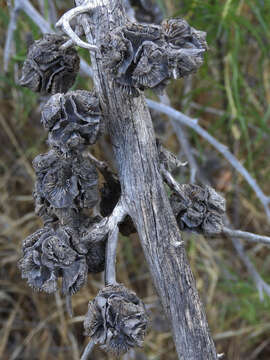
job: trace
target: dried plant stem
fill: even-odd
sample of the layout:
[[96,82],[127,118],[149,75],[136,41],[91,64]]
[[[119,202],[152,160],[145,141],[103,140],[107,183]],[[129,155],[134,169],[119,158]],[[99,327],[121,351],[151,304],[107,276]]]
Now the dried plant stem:
[[225,227],[223,229],[223,233],[227,236],[231,237],[238,238],[249,241],[249,242],[267,244],[265,245],[270,245],[270,237],[266,236],[259,235],[252,233],[239,230],[235,230]]
[[94,341],[90,340],[86,347],[85,348],[83,353],[80,359],[81,360],[88,360],[91,353],[95,345]]
[[217,140],[198,124],[180,112],[175,110],[172,108],[163,104],[147,99],[147,102],[150,108],[161,112],[168,115],[175,119],[181,124],[186,126],[192,129],[211,144],[214,148],[224,156],[228,161],[245,179],[254,191],[260,201],[264,207],[267,217],[270,222],[270,210],[269,205],[270,201],[270,197],[264,194],[260,187],[258,185],[256,181],[249,173],[239,161],[228,149],[228,148]]
[[116,278],[116,270],[115,268],[116,262],[117,243],[118,244],[119,229],[117,225],[109,234],[107,242],[106,251],[106,255],[105,276],[105,285],[109,285],[115,284],[117,283]]

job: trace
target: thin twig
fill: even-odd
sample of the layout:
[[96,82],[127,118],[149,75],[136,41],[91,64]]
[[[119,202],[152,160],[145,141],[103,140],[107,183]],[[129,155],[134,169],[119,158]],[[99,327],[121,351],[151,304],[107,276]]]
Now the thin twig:
[[94,341],[92,340],[91,339],[85,348],[80,360],[87,360],[89,359],[89,355],[90,355],[95,345]]
[[8,27],[5,45],[4,52],[4,72],[8,72],[8,66],[13,47],[13,36],[17,26],[17,20],[20,8],[18,1],[15,1],[14,7],[10,10],[10,19]]
[[106,249],[106,256],[105,277],[105,285],[114,284],[116,284],[116,271],[115,267],[116,263],[116,256],[118,240],[119,232],[119,228],[117,224],[116,227],[110,233],[108,237]]
[[58,27],[62,29],[62,31],[66,33],[75,44],[83,48],[85,48],[92,51],[98,51],[99,49],[96,45],[90,44],[85,42],[81,40],[77,34],[72,30],[70,23],[72,19],[80,15],[80,14],[88,12],[97,6],[93,3],[91,3],[87,2],[85,5],[81,5],[74,8],[73,8],[65,13],[56,24],[56,27]]
[[160,166],[160,169],[164,180],[169,187],[174,191],[185,201],[185,196],[178,182],[176,181],[168,170],[167,171],[162,163]]
[[245,179],[251,187],[255,192],[260,201],[264,207],[267,217],[270,222],[270,207],[269,209],[270,197],[265,195],[255,180],[238,160],[228,149],[228,148],[217,140],[198,124],[182,113],[170,107],[152,100],[147,99],[148,106],[153,109],[161,112],[168,115],[175,119],[181,124],[187,126],[192,129],[211,144],[218,151],[227,159],[230,163]]
[[270,245],[270,237],[266,236],[259,235],[252,233],[239,230],[235,230],[225,227],[223,229],[223,233],[227,236],[236,238],[236,237],[241,239],[249,241],[255,243],[260,243],[268,245]]

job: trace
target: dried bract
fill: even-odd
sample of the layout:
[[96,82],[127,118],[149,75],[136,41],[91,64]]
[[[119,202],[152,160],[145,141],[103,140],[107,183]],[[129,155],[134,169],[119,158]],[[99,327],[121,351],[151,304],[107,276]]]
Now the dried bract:
[[144,305],[141,300],[137,297],[135,293],[125,288],[123,285],[118,284],[116,285],[109,285],[99,292],[97,296],[93,301],[89,302],[87,315],[84,322],[84,326],[86,335],[90,336],[95,343],[102,344],[104,349],[118,356],[126,352],[131,348],[138,346],[142,346],[146,331],[148,320]]
[[98,98],[93,94],[87,91],[81,90],[68,92],[67,94],[56,94],[52,96],[43,108],[42,113],[42,122],[45,128],[49,130],[49,145],[54,148],[58,149],[64,153],[74,149],[79,150],[83,150],[83,147],[87,145],[94,144],[101,133],[102,124]]
[[20,85],[30,88],[33,91],[46,94],[65,93],[73,84],[79,70],[79,63],[80,61],[75,48],[71,47],[63,50],[59,47],[68,40],[63,36],[52,34],[45,34],[41,40],[35,41],[28,51],[27,58],[24,63],[22,71],[22,76],[19,82]]
[[209,186],[201,187],[197,185],[187,184],[182,185],[179,185],[182,191],[182,197],[177,193],[173,193],[170,198],[170,202],[178,223],[180,230],[189,230],[200,233],[203,233],[207,235],[212,235],[221,233],[223,228],[223,216],[225,212],[225,199]]

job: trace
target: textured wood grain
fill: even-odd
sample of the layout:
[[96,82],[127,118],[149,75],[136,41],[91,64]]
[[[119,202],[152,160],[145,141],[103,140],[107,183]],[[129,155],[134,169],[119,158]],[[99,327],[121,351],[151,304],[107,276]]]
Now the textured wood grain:
[[[114,84],[112,80],[102,67],[102,63],[98,55],[94,54],[92,60],[95,84],[100,96],[102,111],[107,114],[106,121],[113,147],[122,189],[122,194],[128,212],[135,223],[144,252],[154,283],[172,327],[178,358],[182,360],[208,360],[217,359],[215,347],[209,331],[204,311],[197,292],[194,279],[187,258],[183,243],[165,191],[160,170],[154,132],[150,115],[143,95],[133,98],[124,94]],[[124,24],[125,16],[120,2],[116,0],[96,1],[93,2],[96,7],[91,14],[81,15],[80,22],[83,26],[88,41],[98,45],[102,36],[116,27]]]

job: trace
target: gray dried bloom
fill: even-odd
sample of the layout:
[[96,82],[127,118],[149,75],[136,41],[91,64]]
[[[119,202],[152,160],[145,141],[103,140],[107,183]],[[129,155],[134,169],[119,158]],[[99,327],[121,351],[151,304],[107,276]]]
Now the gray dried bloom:
[[46,206],[48,204],[44,204],[44,199],[52,206],[57,209],[70,207],[77,208],[91,208],[98,202],[98,175],[95,167],[92,163],[89,158],[83,158],[78,152],[71,157],[64,157],[54,151],[51,151],[46,154],[40,155],[34,159],[33,164],[37,176],[37,180],[35,190],[35,198],[37,199],[39,207]]
[[57,291],[57,280],[60,275],[63,279],[62,284],[62,293],[71,295],[78,291],[85,282],[87,277],[88,270],[85,257],[80,255],[72,248],[69,234],[62,228],[55,229],[43,228],[28,237],[23,243],[23,256],[20,260],[19,264],[22,274],[22,278],[26,278],[28,283],[32,288],[49,293]]
[[27,58],[24,63],[22,71],[22,76],[18,83],[21,85],[29,88],[35,92],[39,92],[47,94],[64,93],[72,86],[79,70],[79,57],[74,47],[70,47],[63,50],[59,47],[67,40],[64,36],[53,34],[45,34],[41,40],[35,41],[28,51]]
[[101,133],[102,127],[101,116],[98,99],[93,93],[82,90],[68,92],[67,94],[56,94],[50,97],[49,101],[44,105],[42,112],[42,122],[45,128],[49,130],[49,145],[54,148],[59,149],[61,152],[66,153],[72,149],[83,150],[83,146],[94,144]]
[[[129,23],[124,27],[119,27],[105,37],[102,41],[101,50],[103,57],[103,62],[104,66],[114,77],[116,84],[125,92],[133,96],[138,96],[138,92],[136,89],[136,80],[137,82],[137,88],[144,88],[140,81],[140,71],[142,64],[141,62],[138,68],[137,75],[133,80],[132,76],[136,64],[134,60],[136,58],[136,62],[140,61],[137,55],[139,49],[144,42],[158,39],[161,35],[161,28],[154,25],[148,25]],[[160,83],[160,81],[155,79],[151,79],[151,85],[155,82]]]
[[166,54],[163,49],[159,47],[159,45],[149,41],[145,41],[138,50],[134,59],[134,62],[136,65],[132,75],[133,84],[140,89],[143,90],[147,88],[154,89],[157,91],[162,91],[165,87],[167,85],[169,73]]
[[196,30],[190,26],[184,19],[176,18],[178,19],[170,19],[162,22],[162,26],[168,46],[167,45],[168,63],[170,71],[170,77],[175,78],[180,78],[188,75],[196,71],[203,64],[203,54],[207,49],[206,36],[205,32]]
[[138,346],[142,346],[146,331],[148,320],[143,302],[137,297],[135,293],[127,289],[121,284],[109,285],[99,292],[97,296],[93,301],[89,302],[87,315],[84,322],[84,326],[86,335],[90,336],[95,343],[102,344],[104,349],[118,356],[126,352],[131,348]]
[[182,193],[182,197],[177,193],[173,193],[170,198],[170,202],[178,223],[180,230],[189,230],[200,233],[203,233],[207,235],[221,234],[223,226],[223,217],[226,208],[224,198],[215,191],[215,190],[208,186],[202,187],[197,185],[187,184],[180,185]]

